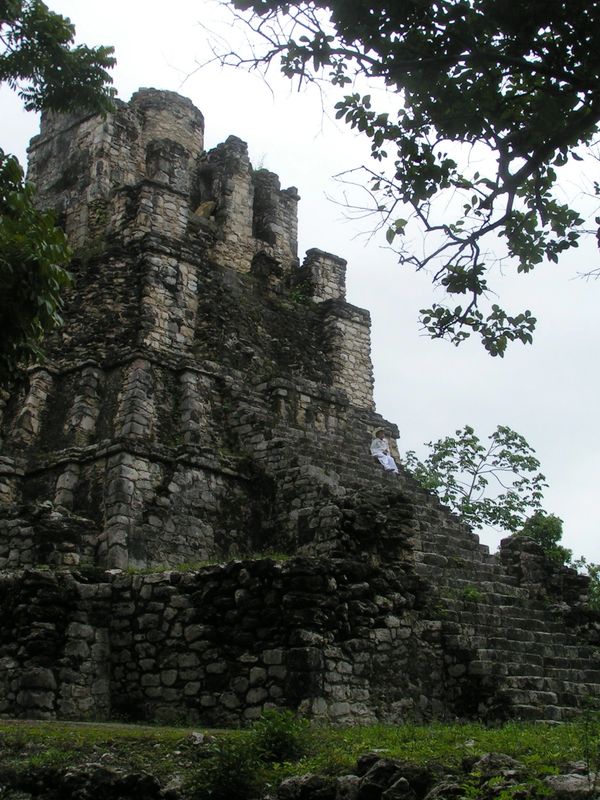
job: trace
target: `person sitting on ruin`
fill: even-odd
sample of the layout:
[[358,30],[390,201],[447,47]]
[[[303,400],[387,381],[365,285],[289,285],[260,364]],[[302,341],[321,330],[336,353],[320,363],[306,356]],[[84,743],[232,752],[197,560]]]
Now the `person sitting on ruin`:
[[391,472],[398,475],[398,469],[395,461],[391,454],[388,441],[385,437],[385,432],[382,428],[375,431],[375,438],[372,439],[370,447],[370,453],[381,465],[386,472]]

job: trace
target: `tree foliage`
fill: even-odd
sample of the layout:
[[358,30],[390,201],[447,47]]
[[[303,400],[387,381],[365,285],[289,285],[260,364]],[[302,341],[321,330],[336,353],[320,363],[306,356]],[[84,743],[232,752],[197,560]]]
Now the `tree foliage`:
[[[35,210],[33,187],[24,181],[23,171],[15,157],[0,150],[0,387],[9,384],[19,365],[41,356],[40,345],[42,336],[61,322],[61,291],[71,282],[67,267],[71,255],[65,235],[56,225],[52,213]],[[51,110],[65,112],[80,109],[103,113],[111,108],[114,92],[109,85],[111,81],[107,70],[113,66],[112,48],[74,46],[75,29],[68,19],[50,11],[44,3],[35,1],[0,0],[0,80],[19,93],[27,110]]]
[[18,92],[27,110],[51,110],[65,112],[76,110],[107,111],[111,109],[114,92],[110,87],[111,79],[108,71],[115,63],[112,47],[90,48],[84,45],[74,45],[75,29],[70,20],[49,10],[45,3],[35,0],[0,0],[0,80]]
[[541,546],[546,556],[556,563],[561,565],[570,563],[573,555],[571,550],[559,544],[562,538],[563,530],[563,521],[554,514],[547,514],[542,511],[537,511],[526,520],[519,534],[533,540]]
[[[500,250],[519,272],[528,272],[544,261],[557,262],[562,252],[577,245],[582,217],[556,193],[559,171],[570,159],[581,160],[577,147],[590,144],[600,120],[600,3],[596,0],[436,0],[368,0],[227,0],[254,33],[250,53],[220,52],[222,63],[253,67],[278,63],[284,75],[301,80],[323,80],[345,91],[361,76],[383,85],[398,104],[394,113],[373,107],[372,95],[354,91],[343,95],[335,106],[337,115],[370,140],[372,156],[378,166],[365,168],[367,193],[403,263],[432,272],[433,282],[448,294],[448,305],[436,303],[420,312],[423,326],[432,337],[444,337],[457,344],[475,332],[492,355],[503,355],[509,341],[531,342],[536,320],[528,309],[513,314],[488,301],[490,270],[495,262],[488,249]],[[415,256],[406,237],[416,224],[425,235],[424,255]]]
[[22,170],[15,157],[6,155],[0,151],[0,385],[7,383],[19,363],[26,363],[41,355],[39,344],[44,333],[60,323],[61,292],[70,282],[69,274],[64,268],[70,255],[63,232],[56,227],[53,214],[39,211],[33,206],[33,186],[24,183]]
[[540,464],[525,438],[506,426],[499,426],[488,438],[488,443],[482,443],[472,427],[467,425],[450,436],[427,443],[430,453],[422,462],[413,451],[407,452],[404,464],[424,488],[435,491],[443,502],[475,528],[491,525],[513,532],[521,528],[530,512],[540,509],[546,477],[539,471]]
[[572,564],[578,569],[589,577],[590,581],[588,589],[588,601],[590,606],[595,610],[600,612],[600,564],[588,561],[585,557],[581,556]]

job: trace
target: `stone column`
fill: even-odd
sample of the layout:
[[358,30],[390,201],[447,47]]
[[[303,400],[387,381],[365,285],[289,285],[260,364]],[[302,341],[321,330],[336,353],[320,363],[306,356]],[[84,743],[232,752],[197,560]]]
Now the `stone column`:
[[346,394],[350,403],[360,409],[374,410],[373,391],[373,371],[370,353],[370,316],[367,311],[336,300],[327,300],[322,303],[324,342],[324,356],[330,360],[333,387],[343,390]]
[[97,366],[85,366],[82,371],[79,380],[76,394],[69,413],[64,424],[63,430],[65,434],[72,434],[75,445],[84,445],[88,443],[95,430],[96,422],[100,412],[100,400],[99,389],[102,377],[102,372]]
[[117,437],[130,437],[146,441],[154,439],[154,429],[156,417],[156,411],[154,399],[154,380],[150,362],[142,358],[137,358],[125,369],[121,391],[119,395],[119,405],[115,422],[115,432]]
[[14,422],[10,438],[19,445],[30,446],[37,438],[40,432],[42,424],[42,417],[53,382],[51,374],[45,370],[39,369],[30,374],[30,383],[28,392],[22,408]]
[[346,292],[346,270],[347,262],[343,259],[332,254],[314,248],[307,251],[305,259],[301,267],[294,275],[294,284],[302,288],[308,293],[308,297],[315,302],[321,302],[327,300],[345,300]]
[[196,265],[164,254],[153,254],[145,257],[144,262],[146,272],[142,292],[142,343],[155,350],[164,352],[181,351],[186,352],[192,347],[198,306],[198,290]]
[[209,382],[207,377],[192,371],[185,371],[180,376],[181,392],[180,410],[181,418],[181,427],[183,438],[183,443],[187,445],[209,445],[212,440],[208,427],[212,418],[212,410],[208,398]]
[[219,227],[219,238],[211,254],[219,265],[229,267],[245,273],[249,272],[254,248],[248,246],[253,240],[253,216],[254,188],[252,180],[252,171],[248,155],[247,144],[235,136],[229,136],[225,143],[220,144],[209,155],[210,165],[213,174],[212,185],[213,198],[216,204],[215,218]]
[[20,497],[21,484],[24,472],[15,459],[5,456],[0,456],[0,506],[9,506],[18,502]]

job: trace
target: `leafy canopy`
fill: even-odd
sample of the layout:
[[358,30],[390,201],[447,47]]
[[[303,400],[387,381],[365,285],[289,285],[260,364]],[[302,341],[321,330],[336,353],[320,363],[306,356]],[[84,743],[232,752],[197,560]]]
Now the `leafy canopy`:
[[26,363],[40,356],[39,343],[44,333],[60,323],[61,291],[70,284],[69,274],[64,268],[70,255],[63,232],[56,227],[53,214],[36,210],[33,205],[33,187],[23,183],[23,171],[14,156],[6,156],[0,149],[0,385],[6,384],[19,363]]
[[[372,156],[379,166],[365,168],[364,183],[371,205],[404,263],[430,271],[435,285],[444,287],[449,302],[420,310],[423,327],[433,337],[444,337],[457,344],[475,332],[491,355],[503,355],[509,341],[531,342],[536,321],[531,312],[510,313],[488,300],[490,271],[496,262],[488,250],[500,251],[519,272],[528,272],[544,261],[556,262],[563,251],[577,246],[582,218],[556,192],[560,169],[571,159],[582,160],[576,148],[590,144],[600,122],[600,0],[435,0],[299,0],[224,0],[253,31],[251,53],[220,52],[221,63],[254,67],[278,63],[285,76],[302,80],[322,80],[345,90],[360,76],[385,86],[388,98],[398,98],[395,112],[373,108],[371,96],[356,91],[344,95],[335,106],[337,115],[370,140]],[[418,228],[425,236],[424,255],[412,254],[406,235]]]
[[405,465],[422,487],[435,491],[443,502],[475,528],[491,525],[513,532],[521,528],[530,512],[540,508],[546,478],[539,470],[540,464],[525,438],[506,426],[499,426],[488,438],[488,443],[482,443],[472,427],[466,425],[450,436],[428,443],[429,455],[422,462],[412,450],[406,453]]
[[[24,181],[23,171],[16,158],[0,150],[0,387],[8,385],[15,374],[19,363],[26,363],[41,356],[40,343],[43,335],[61,323],[61,292],[72,280],[66,268],[71,255],[64,233],[56,227],[53,214],[35,209],[33,187]],[[0,80],[18,92],[28,110],[74,111],[78,109],[104,113],[112,107],[111,99],[114,95],[108,71],[114,64],[112,48],[73,46],[75,30],[69,20],[50,11],[44,3],[35,1],[0,0]]]
[[573,564],[577,569],[585,574],[589,577],[590,581],[588,588],[588,601],[590,606],[595,610],[600,611],[600,564],[587,561],[586,557],[580,556]]
[[526,520],[519,534],[533,540],[539,544],[548,558],[556,563],[561,565],[570,563],[573,555],[571,550],[558,543],[562,540],[563,528],[563,521],[554,514],[547,514],[542,511],[537,511]]
[[0,80],[18,92],[27,110],[48,110],[67,112],[77,110],[104,112],[111,110],[114,91],[110,86],[112,81],[108,71],[115,63],[112,47],[90,48],[84,45],[74,46],[75,28],[69,19],[50,11],[46,5],[38,0],[0,0]]

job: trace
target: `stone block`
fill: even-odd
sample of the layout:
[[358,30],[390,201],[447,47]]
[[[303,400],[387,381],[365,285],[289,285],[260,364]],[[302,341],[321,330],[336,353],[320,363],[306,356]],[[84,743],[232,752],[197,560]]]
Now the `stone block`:
[[286,677],[287,673],[287,668],[282,666],[272,666],[268,668],[268,676],[273,679],[282,680]]
[[268,691],[262,687],[261,687],[251,689],[247,692],[245,700],[250,705],[254,705],[259,704],[263,702],[267,699],[268,695]]
[[165,686],[173,686],[177,679],[177,670],[163,670],[160,675],[161,683]]
[[265,683],[267,676],[267,670],[261,667],[254,667],[250,670],[249,677],[249,682],[251,686],[257,686],[262,685]]
[[27,689],[18,692],[16,700],[17,704],[23,709],[33,712],[40,710],[52,711],[54,709],[55,693],[51,691],[36,691]]
[[94,628],[90,625],[73,622],[68,625],[66,632],[67,636],[74,639],[81,639],[87,641],[94,640],[95,634]]
[[79,659],[88,659],[90,656],[90,648],[86,641],[79,640],[73,640],[66,643],[64,647],[64,653],[67,657]]
[[57,687],[56,679],[52,670],[45,668],[37,667],[39,668],[28,668],[21,673],[20,680],[20,684],[23,689],[42,689],[55,691]]
[[349,702],[334,702],[328,708],[331,718],[335,720],[341,717],[347,717],[350,713],[351,710]]
[[226,709],[230,710],[239,708],[241,704],[239,697],[233,692],[224,692],[220,697],[220,702]]
[[204,637],[212,632],[211,629],[204,625],[198,625],[189,625],[185,627],[184,633],[184,637],[187,642],[190,643]]

